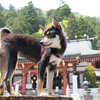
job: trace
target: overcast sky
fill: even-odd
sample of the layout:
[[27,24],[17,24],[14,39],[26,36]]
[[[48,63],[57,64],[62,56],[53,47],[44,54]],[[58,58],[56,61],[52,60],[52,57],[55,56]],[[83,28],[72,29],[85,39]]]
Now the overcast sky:
[[[64,0],[69,6],[72,10],[70,11],[74,12],[78,12],[84,15],[87,15],[91,17],[96,17],[100,16],[100,0]],[[60,0],[0,0],[0,2],[4,8],[5,7],[8,8],[9,6],[9,4],[11,4],[16,8],[20,8],[26,6],[28,2],[32,1],[34,6],[38,8],[41,8],[42,10],[46,10],[46,11],[51,9],[55,9],[59,7],[59,4]]]

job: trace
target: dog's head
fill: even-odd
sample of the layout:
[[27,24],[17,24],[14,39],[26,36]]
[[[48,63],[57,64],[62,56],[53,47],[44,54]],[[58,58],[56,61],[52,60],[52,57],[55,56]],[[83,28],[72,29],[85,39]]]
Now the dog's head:
[[46,28],[41,25],[39,26],[42,31],[44,34],[43,33],[43,38],[40,42],[40,45],[44,47],[45,48],[51,48],[49,47],[53,48],[57,48],[60,49],[61,48],[61,44],[60,44],[62,37],[62,31],[63,31],[62,27],[54,17],[52,20],[52,23],[53,25]]

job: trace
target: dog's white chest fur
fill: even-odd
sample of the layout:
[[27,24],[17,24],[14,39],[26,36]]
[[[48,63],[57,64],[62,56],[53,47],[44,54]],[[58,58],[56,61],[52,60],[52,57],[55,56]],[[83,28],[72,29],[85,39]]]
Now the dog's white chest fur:
[[59,58],[52,54],[50,58],[49,63],[53,63],[51,64],[56,65],[58,66],[61,60],[61,58]]

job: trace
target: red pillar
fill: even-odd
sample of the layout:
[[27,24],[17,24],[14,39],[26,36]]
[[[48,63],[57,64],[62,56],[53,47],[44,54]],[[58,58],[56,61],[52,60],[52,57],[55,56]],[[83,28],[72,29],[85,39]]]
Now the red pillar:
[[96,67],[95,62],[92,62],[92,65],[95,69]]
[[66,69],[67,65],[66,61],[63,60],[60,64],[60,65],[63,69],[63,94],[66,95],[66,91],[67,83],[67,67]]
[[[22,65],[22,79],[26,77],[27,77],[27,68],[23,63]],[[22,95],[25,95],[26,93],[26,80],[25,78],[22,82]]]
[[74,63],[74,73],[76,73],[76,63]]
[[[25,94],[26,90],[26,80],[25,78],[22,82],[22,95],[25,95],[26,93]],[[23,78],[27,77],[27,76],[25,72],[24,71],[22,79]]]
[[66,90],[67,84],[67,80],[66,76],[67,78],[66,73],[66,68],[64,68],[63,75],[63,94],[66,95]]

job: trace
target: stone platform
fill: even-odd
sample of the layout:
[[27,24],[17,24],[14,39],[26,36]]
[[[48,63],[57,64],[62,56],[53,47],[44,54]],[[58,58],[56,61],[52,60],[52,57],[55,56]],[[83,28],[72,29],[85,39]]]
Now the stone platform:
[[0,96],[0,100],[73,100],[73,99],[69,97],[59,96],[30,96],[24,95],[26,96]]

